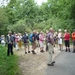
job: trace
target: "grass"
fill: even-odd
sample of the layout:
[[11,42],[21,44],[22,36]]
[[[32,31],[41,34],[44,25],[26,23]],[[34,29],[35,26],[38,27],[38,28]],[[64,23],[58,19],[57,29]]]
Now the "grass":
[[0,45],[0,75],[22,75],[18,65],[18,57],[15,55],[13,55],[7,56],[7,48]]

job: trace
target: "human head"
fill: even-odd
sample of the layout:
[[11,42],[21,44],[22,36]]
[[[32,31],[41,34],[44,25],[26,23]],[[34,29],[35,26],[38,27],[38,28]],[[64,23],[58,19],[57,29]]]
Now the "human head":
[[28,33],[24,32],[24,36],[25,35]]
[[46,34],[47,33],[50,31],[46,30]]
[[15,36],[18,36],[18,34],[15,34]]
[[18,33],[19,36],[21,36],[21,33]]
[[43,31],[41,31],[40,34],[43,34]]
[[4,38],[4,35],[1,35],[2,38]]
[[36,33],[39,34],[39,32]]
[[67,30],[64,30],[64,32],[67,32]]
[[11,35],[12,33],[12,31],[9,31],[8,34]]
[[53,28],[50,28],[49,31],[52,32],[53,32]]
[[61,29],[57,30],[60,32],[61,32]]
[[33,34],[36,34],[36,30],[33,30]]

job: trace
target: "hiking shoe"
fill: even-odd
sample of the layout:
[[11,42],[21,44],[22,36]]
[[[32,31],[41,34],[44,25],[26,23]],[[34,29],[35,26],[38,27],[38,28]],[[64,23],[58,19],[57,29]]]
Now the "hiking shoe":
[[32,51],[33,54],[36,54],[35,51]]
[[43,50],[39,51],[42,53],[45,51]]
[[55,63],[55,61],[51,62],[54,63]]
[[70,53],[70,48],[69,51]]
[[72,52],[75,53],[75,51]]
[[27,52],[30,53],[30,51]]
[[27,52],[24,53],[27,54]]
[[53,53],[54,55],[54,50]]
[[49,66],[54,66],[54,63],[50,63],[52,64],[46,64]]
[[46,53],[48,51],[46,48]]
[[73,53],[75,53],[75,49],[74,48]]
[[67,49],[64,51],[67,52]]

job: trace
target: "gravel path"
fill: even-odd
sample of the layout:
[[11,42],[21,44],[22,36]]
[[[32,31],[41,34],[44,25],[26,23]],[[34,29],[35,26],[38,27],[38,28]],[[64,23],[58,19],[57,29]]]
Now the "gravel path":
[[[40,53],[40,49],[38,48],[35,50],[37,54],[35,55],[31,54],[33,53],[24,54],[25,52],[24,53],[24,48],[23,46],[21,50],[17,50],[17,52],[14,48],[15,55],[16,53],[19,57],[19,67],[20,67],[22,71],[22,75],[44,75],[45,73],[45,71],[47,68],[48,54],[48,52]],[[58,47],[57,45],[54,49],[53,60],[60,52],[58,49]],[[31,48],[30,47],[30,49],[31,49]]]

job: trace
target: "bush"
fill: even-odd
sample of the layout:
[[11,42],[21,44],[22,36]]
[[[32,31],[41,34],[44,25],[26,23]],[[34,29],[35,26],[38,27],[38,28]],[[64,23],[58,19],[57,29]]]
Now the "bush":
[[18,63],[18,57],[15,55],[11,56],[13,55],[10,56],[7,56],[6,54],[7,50],[6,52],[7,48],[0,45],[0,75],[21,75],[19,70]]

